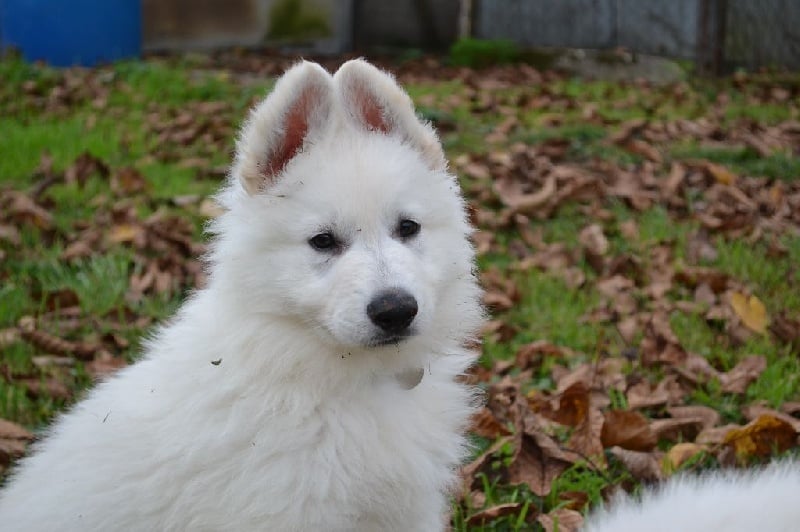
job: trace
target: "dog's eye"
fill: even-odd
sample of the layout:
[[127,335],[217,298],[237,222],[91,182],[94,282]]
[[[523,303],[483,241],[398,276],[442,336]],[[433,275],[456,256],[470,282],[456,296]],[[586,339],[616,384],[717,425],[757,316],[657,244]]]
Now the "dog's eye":
[[325,232],[316,235],[309,240],[309,244],[315,249],[321,251],[327,251],[335,249],[338,245],[338,243],[333,234],[329,232]]
[[396,235],[401,238],[409,238],[419,233],[420,229],[420,224],[412,220],[405,219],[400,221],[396,229]]

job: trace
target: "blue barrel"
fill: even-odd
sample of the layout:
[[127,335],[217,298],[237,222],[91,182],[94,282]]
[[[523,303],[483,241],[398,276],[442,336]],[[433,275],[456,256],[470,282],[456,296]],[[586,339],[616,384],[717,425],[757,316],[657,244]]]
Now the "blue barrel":
[[55,66],[68,66],[75,65],[92,66],[98,63],[139,56],[141,49],[141,0],[0,0],[0,46],[18,48],[25,59],[30,61],[43,60]]

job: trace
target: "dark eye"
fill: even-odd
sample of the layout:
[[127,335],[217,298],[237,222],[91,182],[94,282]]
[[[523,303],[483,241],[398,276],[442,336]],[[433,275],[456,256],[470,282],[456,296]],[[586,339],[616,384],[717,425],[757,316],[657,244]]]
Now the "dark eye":
[[400,221],[396,229],[396,235],[401,238],[409,238],[419,233],[420,229],[420,224],[412,220],[405,219]]
[[338,245],[338,243],[333,234],[329,232],[325,232],[316,235],[309,240],[309,244],[315,249],[321,251],[327,251],[335,249]]

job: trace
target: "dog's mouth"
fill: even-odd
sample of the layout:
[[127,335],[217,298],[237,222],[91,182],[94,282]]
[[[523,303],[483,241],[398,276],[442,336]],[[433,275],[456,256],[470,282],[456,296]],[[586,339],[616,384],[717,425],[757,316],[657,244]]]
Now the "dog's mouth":
[[367,342],[367,347],[379,347],[393,345],[397,345],[415,335],[414,331],[404,331],[403,333],[395,334],[381,334],[374,337]]

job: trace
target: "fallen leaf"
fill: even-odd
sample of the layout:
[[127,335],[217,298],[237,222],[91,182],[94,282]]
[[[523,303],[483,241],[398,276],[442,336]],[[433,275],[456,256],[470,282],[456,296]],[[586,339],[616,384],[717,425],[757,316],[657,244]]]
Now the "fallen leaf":
[[675,445],[668,450],[662,461],[662,468],[664,472],[670,474],[678,469],[689,460],[701,453],[706,451],[705,447],[696,443],[684,442]]
[[536,431],[527,431],[520,435],[517,450],[508,468],[510,484],[527,484],[533,493],[542,497],[550,493],[553,481],[571,465],[580,458],[576,455],[571,455],[561,449],[553,439],[542,432]]
[[656,446],[657,442],[656,436],[651,429],[648,420],[641,414],[637,412],[621,410],[611,410],[604,412],[605,421],[602,431],[602,444],[606,447],[618,446],[624,449],[638,451],[650,451]]
[[114,243],[130,243],[142,238],[143,234],[143,228],[140,226],[126,223],[122,223],[112,227],[109,232],[109,240]]
[[740,292],[732,292],[730,298],[730,304],[736,314],[747,327],[753,331],[758,333],[765,334],[767,327],[769,321],[765,306],[755,295],[751,295],[749,298]]
[[751,355],[743,359],[733,368],[728,372],[719,376],[723,392],[731,393],[744,394],[747,390],[748,386],[756,380],[763,373],[767,366],[767,362],[765,357],[760,355]]
[[496,180],[493,185],[495,191],[502,202],[516,212],[530,212],[535,209],[544,205],[553,198],[556,192],[556,179],[554,175],[550,174],[545,181],[541,189],[533,193],[524,193],[518,183],[507,180]]
[[34,435],[22,426],[10,421],[0,418],[0,439],[24,440],[31,441],[34,439]]
[[518,502],[516,503],[506,503],[493,506],[480,511],[470,516],[466,521],[467,525],[474,526],[481,526],[487,522],[504,516],[516,514],[521,509],[523,504]]
[[762,414],[756,419],[741,428],[729,430],[723,441],[734,450],[736,457],[740,460],[745,460],[754,457],[769,457],[775,452],[783,452],[796,445],[797,433],[790,423],[769,414]]
[[713,163],[709,161],[703,161],[702,166],[715,181],[724,185],[733,185],[736,181],[737,178],[735,174],[727,168],[719,164]]
[[592,224],[585,227],[579,234],[579,241],[589,253],[600,256],[604,255],[609,251],[610,245],[608,240],[604,234],[603,229],[599,224]]
[[506,428],[494,415],[487,407],[482,407],[472,418],[469,431],[483,437],[493,440],[501,436],[509,435],[512,432]]
[[714,427],[719,423],[721,416],[719,412],[711,407],[700,405],[683,405],[667,408],[667,411],[673,419],[685,419],[702,420],[703,430]]
[[146,191],[148,184],[142,174],[136,169],[132,167],[123,167],[114,174],[111,180],[111,187],[113,192],[118,195],[130,195]]
[[580,512],[566,508],[559,508],[548,513],[538,516],[537,520],[542,526],[546,532],[578,532],[583,525],[583,517]]
[[653,420],[650,424],[651,429],[658,440],[665,440],[674,442],[681,441],[693,441],[703,428],[705,419],[698,417],[696,418],[662,419]]
[[211,199],[206,198],[201,201],[198,211],[201,216],[209,218],[216,218],[223,214],[224,210],[217,202]]
[[609,452],[621,462],[631,474],[635,478],[642,481],[649,481],[660,480],[663,476],[660,461],[660,454],[657,452],[645,452],[628,450],[620,447],[612,447]]

